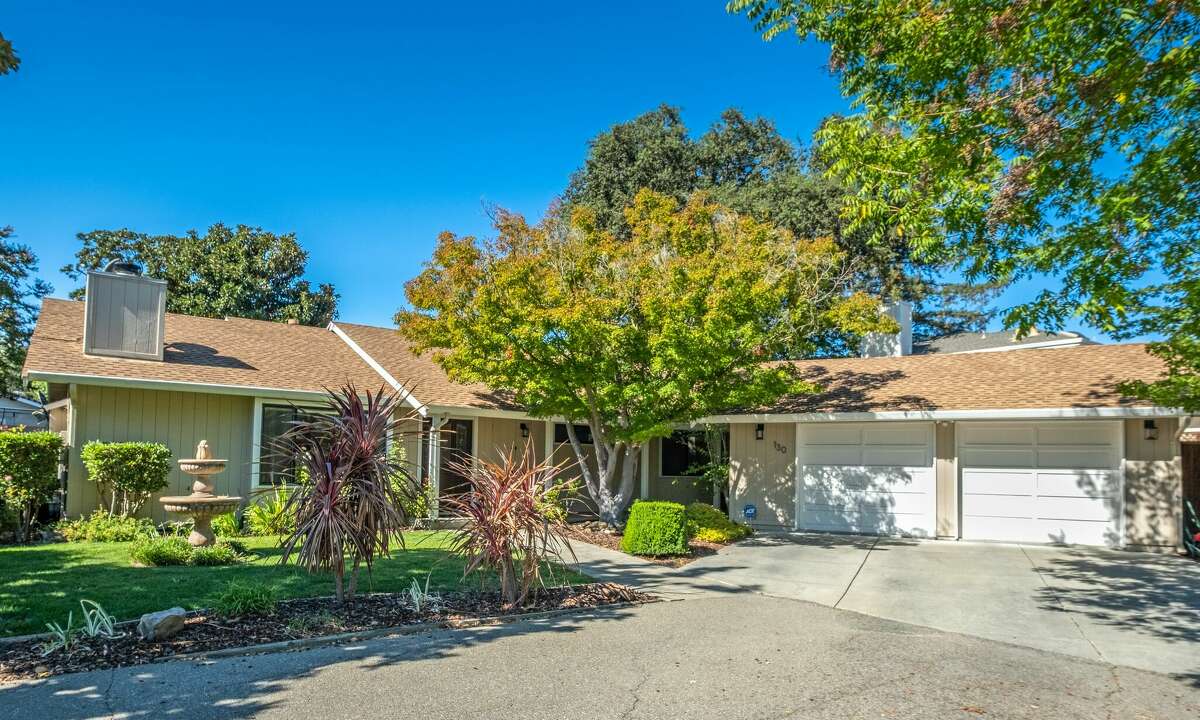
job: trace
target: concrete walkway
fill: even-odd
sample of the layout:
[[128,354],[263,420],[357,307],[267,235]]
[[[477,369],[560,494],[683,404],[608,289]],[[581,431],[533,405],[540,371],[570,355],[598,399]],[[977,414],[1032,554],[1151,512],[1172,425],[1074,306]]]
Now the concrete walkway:
[[672,598],[750,592],[806,601],[872,616],[1167,674],[1200,677],[1200,565],[1177,557],[1096,549],[922,541],[830,535],[794,534],[757,537],[675,570],[600,548],[574,544],[585,574],[643,587]]

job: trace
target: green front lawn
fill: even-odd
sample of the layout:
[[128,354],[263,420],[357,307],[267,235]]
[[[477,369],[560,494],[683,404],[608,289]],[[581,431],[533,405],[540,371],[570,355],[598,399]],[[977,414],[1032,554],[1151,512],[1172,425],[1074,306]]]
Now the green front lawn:
[[[135,619],[143,613],[179,606],[189,609],[206,607],[228,581],[237,580],[271,584],[279,598],[332,595],[333,583],[329,576],[312,575],[291,565],[280,567],[276,538],[243,538],[256,557],[252,561],[235,566],[138,568],[129,564],[129,543],[65,543],[20,547],[0,547],[0,636],[44,632],[46,622],[65,623],[70,611],[79,619],[79,599],[95,600],[120,620]],[[406,590],[414,577],[423,584],[430,573],[429,589],[443,592],[480,587],[479,577],[462,581],[463,561],[446,551],[447,534],[442,532],[406,532],[406,550],[393,551],[392,556],[377,563],[372,581],[360,580],[360,592],[369,590],[394,592]],[[574,583],[587,582],[587,577],[556,567],[554,581]]]

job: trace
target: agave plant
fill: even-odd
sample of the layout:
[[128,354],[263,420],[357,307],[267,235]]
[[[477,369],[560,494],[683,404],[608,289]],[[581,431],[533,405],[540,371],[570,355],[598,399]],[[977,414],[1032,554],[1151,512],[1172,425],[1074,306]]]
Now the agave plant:
[[553,493],[553,482],[561,470],[560,466],[537,462],[528,448],[519,459],[511,452],[502,455],[498,463],[468,459],[452,463],[454,471],[468,480],[469,490],[445,500],[448,510],[462,519],[463,523],[452,535],[451,549],[466,559],[464,576],[483,569],[494,571],[499,578],[502,597],[508,607],[524,605],[542,582],[542,570],[548,560],[564,562],[564,553],[574,555],[565,534],[566,525],[562,516],[544,512],[552,503],[547,493]]
[[[399,425],[412,416],[402,408],[401,397],[382,388],[374,393],[360,394],[353,385],[349,385],[326,394],[327,412],[307,414],[274,442],[274,451],[295,459],[299,466],[295,490],[286,500],[287,513],[296,519],[294,528],[281,542],[283,552],[280,563],[287,563],[294,554],[298,564],[313,572],[329,572],[334,576],[336,597],[342,602],[354,600],[360,568],[365,567],[369,576],[376,558],[388,555],[394,546],[403,547],[405,489],[416,486],[406,468],[387,453],[387,437],[400,434]],[[409,483],[396,483],[396,477],[409,477]],[[344,583],[348,563],[350,568],[349,584]]]

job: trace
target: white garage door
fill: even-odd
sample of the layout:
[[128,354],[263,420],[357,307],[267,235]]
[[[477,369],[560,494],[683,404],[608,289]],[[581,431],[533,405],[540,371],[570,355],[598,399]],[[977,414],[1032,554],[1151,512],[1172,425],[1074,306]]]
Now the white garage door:
[[962,494],[962,534],[965,539],[1097,545],[1120,545],[1122,506],[1122,438],[1120,421],[1053,421],[1049,422],[958,423],[957,432]]
[[932,423],[884,422],[867,423],[827,423],[799,424],[797,431],[797,529],[884,534],[900,534],[928,537],[935,535],[935,514],[934,431]]

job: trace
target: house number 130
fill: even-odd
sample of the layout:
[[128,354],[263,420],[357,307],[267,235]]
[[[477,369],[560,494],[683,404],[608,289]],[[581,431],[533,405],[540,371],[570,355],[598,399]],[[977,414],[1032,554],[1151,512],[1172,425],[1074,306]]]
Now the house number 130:
[[788,448],[784,445],[776,441],[772,444],[774,444],[774,449],[778,452],[782,454],[787,454]]

